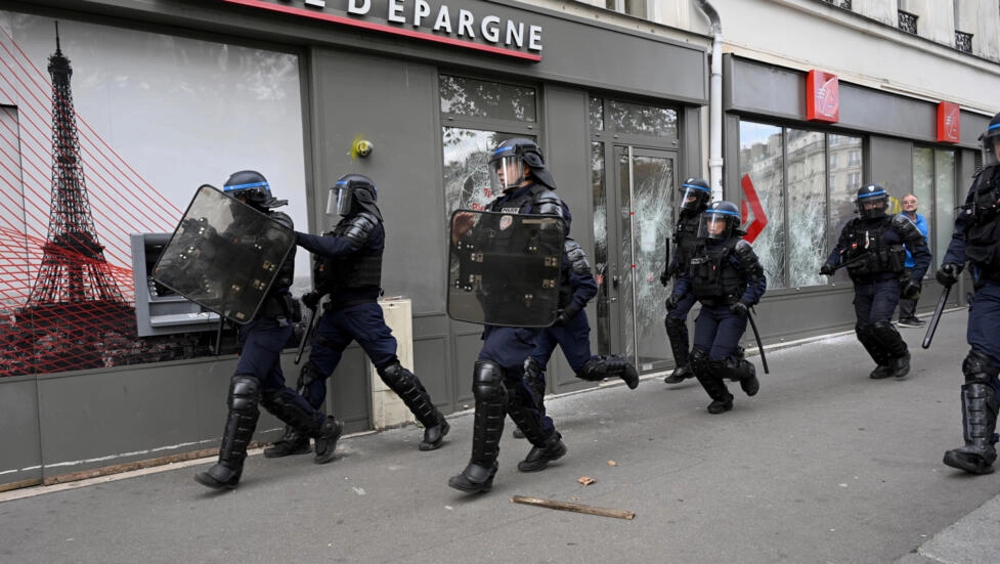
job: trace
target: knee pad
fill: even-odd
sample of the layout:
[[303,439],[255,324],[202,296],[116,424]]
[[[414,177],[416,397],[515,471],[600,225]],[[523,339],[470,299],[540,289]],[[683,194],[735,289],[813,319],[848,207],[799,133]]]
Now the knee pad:
[[529,356],[524,363],[524,370],[526,378],[530,378],[537,379],[542,376],[544,369],[534,358]]
[[475,399],[483,401],[492,401],[503,400],[506,395],[506,389],[503,383],[504,371],[499,365],[489,361],[477,361],[474,366],[473,387],[473,392]]
[[690,358],[690,366],[697,376],[698,375],[707,374],[709,360],[707,351],[697,348],[692,351]]
[[412,374],[407,370],[397,361],[377,370],[377,371],[384,382],[392,389],[396,389],[406,382]]
[[975,350],[970,350],[962,365],[963,374],[967,383],[977,383],[988,384],[1000,374],[1000,367],[997,367],[989,357]]
[[258,401],[260,397],[259,380],[255,377],[251,375],[238,375],[232,376],[229,397],[229,408],[238,412],[250,412],[256,409]]

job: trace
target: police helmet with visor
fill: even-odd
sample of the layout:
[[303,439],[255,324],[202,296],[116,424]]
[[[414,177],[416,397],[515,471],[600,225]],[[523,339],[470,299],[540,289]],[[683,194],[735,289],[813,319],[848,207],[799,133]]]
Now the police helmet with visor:
[[223,191],[228,195],[259,209],[267,209],[284,205],[287,201],[275,199],[272,195],[268,182],[264,176],[258,172],[250,170],[245,170],[232,173],[224,184]]
[[711,196],[711,191],[708,182],[701,178],[692,177],[685,180],[678,191],[681,195],[681,198],[679,207],[683,210],[689,210],[697,213],[703,211],[707,206]]
[[504,141],[495,149],[489,160],[489,168],[492,190],[497,194],[521,186],[525,180],[525,171],[529,169],[535,181],[555,190],[555,183],[550,173],[547,169],[542,151],[535,142],[525,138],[513,138]]
[[702,214],[699,222],[698,237],[710,240],[726,240],[735,234],[742,222],[741,215],[739,209],[734,203],[727,201],[718,201],[710,204]]
[[869,219],[885,217],[888,205],[888,195],[882,184],[872,183],[861,187],[857,193],[857,197],[855,202],[858,215],[864,219]]
[[982,146],[983,167],[994,166],[1000,164],[1000,158],[997,154],[997,147],[1000,142],[1000,113],[997,113],[991,120],[985,132],[981,135],[980,139]]
[[377,189],[372,180],[366,176],[359,174],[348,174],[340,178],[329,190],[326,213],[330,215],[338,214],[342,216],[348,216],[363,209],[379,215],[376,204],[377,200]]

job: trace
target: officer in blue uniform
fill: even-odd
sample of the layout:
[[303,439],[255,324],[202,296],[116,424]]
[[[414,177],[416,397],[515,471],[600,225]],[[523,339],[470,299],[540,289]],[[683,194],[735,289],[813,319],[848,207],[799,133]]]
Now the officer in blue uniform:
[[952,240],[936,276],[941,284],[949,287],[955,283],[967,262],[972,275],[974,294],[970,304],[967,326],[967,339],[970,349],[962,365],[965,382],[961,388],[964,446],[947,451],[944,456],[944,464],[974,474],[992,474],[997,455],[994,444],[1000,391],[1000,343],[995,329],[1000,322],[1000,163],[1000,112],[992,119],[983,137],[984,167],[975,177],[964,204],[956,219]]
[[[402,366],[396,354],[397,342],[385,322],[382,308],[377,302],[381,289],[382,258],[385,242],[383,219],[377,204],[377,188],[368,177],[358,174],[348,174],[339,179],[331,190],[327,211],[328,215],[340,214],[342,218],[331,232],[319,236],[296,232],[297,244],[315,255],[314,278],[315,291],[303,297],[304,303],[313,310],[324,295],[329,297],[315,331],[308,360],[301,370],[300,382],[311,405],[321,407],[326,395],[326,382],[342,358],[342,353],[353,340],[358,342],[387,386],[396,393],[424,427],[424,437],[418,448],[423,451],[438,449],[451,428],[415,374]],[[281,452],[271,453],[271,457],[302,451],[302,437],[300,432],[297,436],[286,437]],[[321,457],[317,451],[317,463],[328,462],[334,456],[331,451]]]
[[[301,396],[286,386],[279,356],[292,336],[293,299],[289,291],[294,275],[294,248],[279,268],[279,273],[253,320],[239,327],[240,356],[228,393],[228,413],[218,461],[208,471],[197,474],[194,480],[213,489],[233,489],[238,485],[247,454],[247,447],[251,440],[259,417],[258,403],[285,423],[300,429],[304,437],[315,437],[317,453],[332,451],[342,430],[333,418],[328,418],[314,408]],[[267,181],[259,172],[241,171],[231,175],[223,187],[225,192],[291,229],[294,224],[288,215],[272,209],[288,203],[273,198]]]
[[746,329],[750,307],[758,303],[766,290],[766,279],[762,268],[750,244],[741,238],[744,232],[740,230],[741,216],[735,204],[727,201],[719,201],[711,204],[700,217],[699,234],[702,244],[693,252],[685,273],[676,283],[670,299],[680,304],[691,293],[703,305],[695,322],[694,345],[690,361],[691,368],[699,382],[712,400],[707,409],[710,414],[720,414],[733,408],[733,395],[729,393],[724,379],[737,380],[747,396],[754,396],[760,389],[754,366],[744,358],[738,343]]
[[[849,221],[842,230],[837,244],[820,270],[821,274],[832,276],[839,264],[845,266],[854,285],[854,302],[856,317],[856,336],[877,365],[870,375],[871,379],[904,378],[910,371],[910,356],[907,345],[891,322],[892,315],[901,296],[910,300],[919,297],[922,279],[931,261],[931,255],[924,237],[912,222],[898,214],[887,214],[888,196],[884,188],[877,183],[864,186],[858,190],[856,202],[858,217]],[[907,249],[914,259],[914,266],[908,271],[905,267]]]
[[[591,330],[585,310],[586,305],[597,293],[597,285],[591,270],[586,254],[576,241],[567,237],[564,244],[564,253],[562,258],[559,300],[560,311],[553,325],[541,331],[535,343],[534,349],[524,364],[525,379],[538,404],[542,405],[546,387],[545,369],[557,345],[561,347],[565,357],[578,378],[588,381],[600,381],[608,377],[620,377],[633,390],[639,385],[639,376],[633,365],[626,359],[618,355],[591,355],[589,334]],[[515,429],[515,436],[524,436]]]
[[[689,178],[680,186],[681,200],[679,216],[674,229],[674,252],[669,263],[660,277],[661,284],[666,288],[671,278],[677,279],[683,274],[692,254],[699,245],[698,230],[701,215],[707,207],[711,196],[711,191],[707,182],[701,178]],[[672,373],[664,378],[664,383],[675,384],[693,376],[689,363],[689,355],[690,341],[687,326],[687,316],[697,300],[692,292],[679,302],[669,299],[666,302],[665,328],[675,362],[675,368]]]
[[[483,335],[484,342],[474,367],[473,384],[475,407],[472,452],[470,461],[462,472],[449,479],[449,486],[466,493],[490,492],[498,467],[499,443],[502,436],[505,415],[509,415],[533,447],[525,459],[517,464],[521,472],[537,472],[566,454],[567,449],[553,423],[529,389],[524,378],[524,363],[533,350],[540,329],[485,325]],[[547,168],[541,150],[533,141],[523,138],[514,138],[503,142],[495,150],[490,160],[491,181],[502,194],[487,205],[486,211],[554,216],[566,220],[568,209],[555,192],[555,182]],[[473,229],[468,217],[457,214],[452,227],[452,244],[456,246],[463,237],[475,237],[492,228],[481,223]]]

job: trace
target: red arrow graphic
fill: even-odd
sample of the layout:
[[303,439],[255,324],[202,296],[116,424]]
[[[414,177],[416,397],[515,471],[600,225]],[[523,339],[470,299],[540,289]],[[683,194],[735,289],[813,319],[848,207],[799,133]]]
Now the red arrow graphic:
[[745,194],[746,198],[744,202],[742,213],[746,217],[746,211],[745,207],[748,203],[753,214],[753,221],[746,227],[747,235],[743,238],[748,242],[752,243],[768,224],[766,214],[748,173],[741,178],[741,186]]

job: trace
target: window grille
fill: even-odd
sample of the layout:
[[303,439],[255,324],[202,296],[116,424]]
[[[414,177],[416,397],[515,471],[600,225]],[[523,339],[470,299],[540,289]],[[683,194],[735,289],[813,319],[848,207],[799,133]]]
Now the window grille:
[[959,50],[968,53],[972,53],[972,40],[973,34],[955,30],[955,47]]
[[913,34],[917,34],[917,22],[918,16],[914,14],[900,10],[898,12],[898,26],[900,30]]

